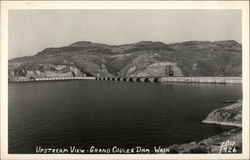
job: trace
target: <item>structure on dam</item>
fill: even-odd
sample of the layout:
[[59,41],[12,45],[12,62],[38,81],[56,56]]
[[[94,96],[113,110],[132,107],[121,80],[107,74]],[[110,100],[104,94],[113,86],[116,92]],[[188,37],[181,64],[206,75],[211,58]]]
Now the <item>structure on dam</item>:
[[165,72],[167,77],[173,77],[174,76],[174,72],[173,67],[174,66],[168,65],[166,66],[165,67]]

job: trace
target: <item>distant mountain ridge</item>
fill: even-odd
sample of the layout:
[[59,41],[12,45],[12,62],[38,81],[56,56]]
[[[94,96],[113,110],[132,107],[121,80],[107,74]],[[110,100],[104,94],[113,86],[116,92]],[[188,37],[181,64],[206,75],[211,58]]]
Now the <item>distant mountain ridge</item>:
[[[9,60],[9,78],[15,80],[19,78],[42,77],[83,76],[81,75],[96,76],[166,76],[165,69],[166,64],[172,66],[176,76],[241,76],[242,72],[242,45],[235,41],[231,40],[226,41],[217,41],[213,42],[207,41],[192,41],[168,44],[160,42],[144,41],[132,44],[116,45],[111,45],[81,41],[76,42],[64,47],[52,48],[47,48],[33,56],[17,58]],[[57,67],[57,65],[65,66],[63,67]]]

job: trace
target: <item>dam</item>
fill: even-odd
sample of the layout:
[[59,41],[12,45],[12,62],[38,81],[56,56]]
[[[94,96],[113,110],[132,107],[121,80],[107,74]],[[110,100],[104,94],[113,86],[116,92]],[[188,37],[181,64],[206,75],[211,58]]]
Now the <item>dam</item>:
[[75,80],[91,80],[108,81],[127,82],[140,82],[163,83],[169,83],[173,82],[180,83],[201,83],[220,84],[241,84],[242,82],[242,77],[41,77],[43,78],[39,77],[33,78],[35,77],[27,78],[23,78],[21,77],[14,81],[8,81],[11,82],[16,82],[43,81],[56,81]]

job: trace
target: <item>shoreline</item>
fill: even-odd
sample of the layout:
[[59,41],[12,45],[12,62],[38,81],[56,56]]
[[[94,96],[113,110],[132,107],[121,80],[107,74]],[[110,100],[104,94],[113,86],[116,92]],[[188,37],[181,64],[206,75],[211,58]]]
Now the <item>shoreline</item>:
[[172,153],[227,153],[232,153],[227,150],[228,148],[235,149],[235,153],[242,153],[242,100],[238,100],[238,101],[229,105],[225,107],[216,109],[209,113],[207,116],[201,123],[208,124],[212,124],[226,126],[231,126],[236,128],[234,128],[229,130],[197,142],[195,141],[189,143],[181,144],[174,144],[168,147]]
[[211,121],[203,120],[202,123],[207,124],[213,124],[226,126],[230,126],[242,128],[242,124],[238,124],[227,122],[223,122]]
[[168,147],[170,149],[170,153],[186,154],[193,153],[221,154],[233,154],[231,153],[233,152],[228,152],[224,150],[223,150],[225,146],[223,145],[229,143],[227,148],[225,149],[230,149],[228,148],[234,149],[234,147],[236,151],[232,153],[236,154],[242,153],[242,129],[240,128],[235,128],[228,131],[223,132],[219,134],[204,139],[200,141],[195,141],[183,144],[174,144]]
[[219,108],[214,110],[208,114],[206,118],[202,121],[202,123],[209,124],[215,124],[219,125],[232,126],[242,128],[242,100],[239,100],[235,102],[222,108]]

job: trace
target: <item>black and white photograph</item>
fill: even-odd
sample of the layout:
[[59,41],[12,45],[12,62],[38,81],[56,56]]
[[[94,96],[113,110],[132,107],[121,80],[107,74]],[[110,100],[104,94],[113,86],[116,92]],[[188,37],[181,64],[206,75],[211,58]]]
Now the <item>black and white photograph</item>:
[[[55,2],[62,4],[62,8],[52,4],[45,8],[43,2],[36,2],[2,3],[4,16],[1,22],[1,43],[2,47],[1,52],[1,155],[3,159],[24,158],[26,154],[29,159],[47,155],[56,156],[79,156],[84,159],[88,156],[96,156],[100,159],[106,156],[118,156],[145,157],[149,156],[154,160],[159,154],[162,159],[172,156],[179,156],[183,159],[187,156],[195,156],[219,158],[223,156],[245,160],[249,158],[249,94],[249,33],[249,20],[245,11],[249,11],[248,2],[240,1],[231,6],[229,1],[217,6],[214,2],[208,3],[210,8],[194,2],[201,8],[163,8],[168,2],[157,2],[163,5],[152,2],[157,8],[116,7],[123,5],[118,3],[113,7],[102,1],[104,8],[91,8],[85,7],[91,4],[78,2],[75,8],[67,8],[68,2]],[[228,7],[219,9],[224,5]]]

